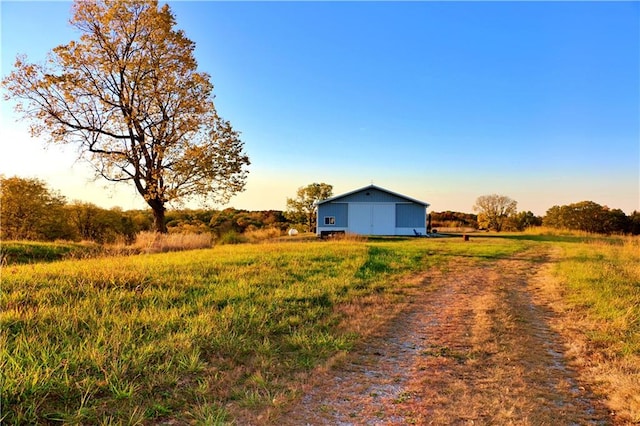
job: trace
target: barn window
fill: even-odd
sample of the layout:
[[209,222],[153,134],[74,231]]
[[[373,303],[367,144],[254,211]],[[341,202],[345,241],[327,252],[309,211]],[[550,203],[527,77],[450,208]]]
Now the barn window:
[[324,219],[324,224],[327,225],[335,225],[335,217],[333,216],[325,216]]

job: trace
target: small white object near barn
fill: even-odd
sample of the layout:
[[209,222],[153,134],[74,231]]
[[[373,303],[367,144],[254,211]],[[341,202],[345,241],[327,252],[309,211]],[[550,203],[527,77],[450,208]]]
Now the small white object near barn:
[[293,228],[289,230],[288,233],[289,236],[293,236],[298,235],[298,233],[297,229]]
[[429,204],[374,185],[370,185],[350,192],[317,202],[317,236],[325,236],[334,233],[347,233],[365,235],[413,236],[426,235],[426,229],[427,209]]

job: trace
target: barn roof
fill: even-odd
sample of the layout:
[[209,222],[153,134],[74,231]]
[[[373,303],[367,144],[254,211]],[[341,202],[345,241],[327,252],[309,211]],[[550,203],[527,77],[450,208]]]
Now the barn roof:
[[317,205],[319,205],[335,201],[353,194],[361,192],[367,190],[373,189],[384,192],[397,197],[404,199],[408,201],[428,207],[429,203],[412,198],[389,190],[372,184],[343,194],[341,194],[333,197],[317,202]]

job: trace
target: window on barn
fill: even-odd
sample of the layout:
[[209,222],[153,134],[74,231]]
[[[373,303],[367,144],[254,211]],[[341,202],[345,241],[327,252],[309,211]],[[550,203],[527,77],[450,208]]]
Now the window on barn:
[[324,219],[324,224],[327,225],[335,225],[335,217],[331,216],[325,216]]

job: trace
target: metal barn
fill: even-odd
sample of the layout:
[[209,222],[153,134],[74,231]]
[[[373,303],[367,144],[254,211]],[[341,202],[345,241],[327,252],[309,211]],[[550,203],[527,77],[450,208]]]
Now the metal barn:
[[334,233],[348,233],[364,235],[425,235],[428,203],[411,198],[374,185],[370,185],[353,191],[318,202],[317,207],[317,235],[322,236]]

